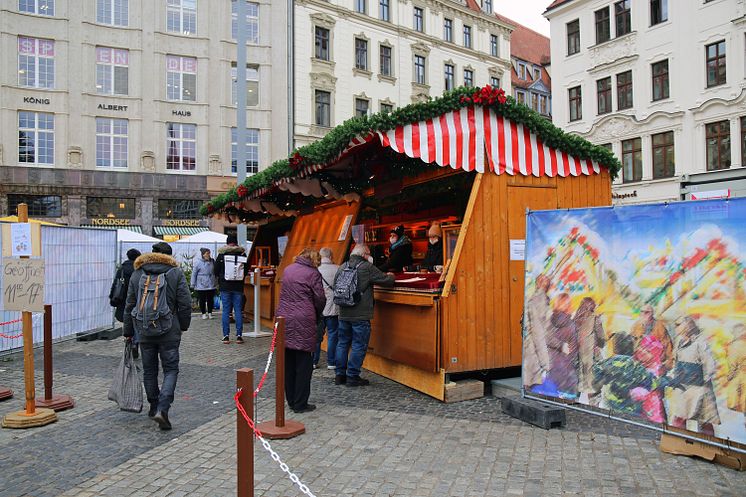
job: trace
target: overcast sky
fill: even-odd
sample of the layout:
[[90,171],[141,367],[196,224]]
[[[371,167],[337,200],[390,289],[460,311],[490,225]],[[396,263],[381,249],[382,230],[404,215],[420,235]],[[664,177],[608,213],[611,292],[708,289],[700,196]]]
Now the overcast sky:
[[551,0],[495,0],[494,7],[495,11],[540,33],[548,37],[549,35],[549,23],[542,15],[548,5],[552,3]]

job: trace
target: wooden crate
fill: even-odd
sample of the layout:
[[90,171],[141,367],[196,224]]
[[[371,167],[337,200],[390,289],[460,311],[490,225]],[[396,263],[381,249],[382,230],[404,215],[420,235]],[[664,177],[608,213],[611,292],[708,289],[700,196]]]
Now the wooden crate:
[[482,381],[469,379],[455,382],[450,382],[445,385],[445,402],[450,403],[480,398],[484,396],[484,384]]

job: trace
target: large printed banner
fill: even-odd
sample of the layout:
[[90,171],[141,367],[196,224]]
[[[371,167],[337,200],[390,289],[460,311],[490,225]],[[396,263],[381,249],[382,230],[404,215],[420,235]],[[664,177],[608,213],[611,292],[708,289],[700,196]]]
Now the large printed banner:
[[533,393],[604,409],[655,424],[665,424],[746,444],[746,198],[621,207],[531,212],[527,215],[526,286],[523,352],[523,383],[527,396]]

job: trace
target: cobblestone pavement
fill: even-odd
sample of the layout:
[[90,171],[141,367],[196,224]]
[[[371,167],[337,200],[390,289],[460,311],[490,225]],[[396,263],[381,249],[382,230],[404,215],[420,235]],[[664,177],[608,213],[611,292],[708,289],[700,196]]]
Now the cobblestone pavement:
[[[347,496],[409,496],[413,497],[540,496],[742,496],[746,485],[746,475],[703,461],[659,453],[656,433],[570,410],[567,429],[544,431],[501,414],[496,397],[446,405],[371,373],[371,387],[354,389],[332,385],[333,371],[316,370],[312,386],[312,400],[319,408],[312,413],[286,415],[306,424],[307,434],[292,440],[273,442],[273,447],[318,497]],[[264,366],[269,338],[250,339],[243,345],[219,343],[219,322],[196,320],[181,344],[182,360],[176,399],[171,414],[174,430],[162,433],[146,415],[121,412],[105,397],[122,349],[122,341],[63,342],[55,347],[55,392],[70,394],[77,401],[74,409],[58,413],[58,423],[30,430],[0,430],[0,497],[185,496],[235,496],[235,414],[232,397],[235,387],[235,368],[254,367],[257,378]],[[259,445],[255,448],[256,496],[277,497],[301,494]],[[23,408],[23,376],[21,355],[0,358],[0,384],[14,388],[17,397],[0,404],[0,415]],[[272,418],[274,383],[271,375],[258,401],[259,421]],[[43,395],[42,370],[36,370],[37,395]]]

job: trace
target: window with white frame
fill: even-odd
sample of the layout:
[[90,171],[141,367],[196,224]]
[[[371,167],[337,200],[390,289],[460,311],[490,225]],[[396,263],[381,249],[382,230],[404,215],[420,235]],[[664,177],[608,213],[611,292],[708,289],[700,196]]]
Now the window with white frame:
[[471,26],[465,25],[463,27],[463,46],[467,48],[471,48],[472,46],[472,30]]
[[315,54],[315,58],[319,60],[323,60],[327,61],[331,60],[330,49],[330,31],[329,29],[317,26],[314,32]]
[[167,32],[178,33],[186,35],[193,35],[197,33],[197,0],[167,0]]
[[355,11],[359,13],[363,13],[363,14],[367,13],[367,0],[355,0]]
[[413,7],[413,27],[415,31],[422,32],[424,31],[424,10],[420,7]]
[[494,76],[490,78],[490,85],[494,88],[499,88],[500,86],[500,80],[498,77],[494,77]]
[[450,64],[444,64],[444,89],[447,91],[454,89],[455,84],[454,65]]
[[125,49],[119,49],[107,47],[96,47],[96,91],[98,94],[113,95],[128,95],[128,77],[129,51]]
[[379,19],[385,21],[390,21],[390,0],[379,0]]
[[193,171],[196,167],[196,124],[171,123],[167,123],[167,143],[166,170],[172,170]]
[[54,0],[19,0],[19,11],[22,12],[40,15],[54,16],[54,12],[55,4]]
[[[247,107],[259,106],[259,66],[246,64],[246,77],[247,87],[246,103]],[[238,101],[237,96],[237,63],[232,61],[231,68],[231,72],[232,84],[231,88],[232,94],[232,101],[233,105],[237,105]]]
[[474,85],[474,74],[473,70],[469,69],[464,69],[463,73],[464,85],[464,86],[471,87]]
[[362,98],[355,98],[355,113],[356,117],[363,117],[368,115],[369,107],[369,100]]
[[382,45],[380,47],[380,75],[389,77],[393,76],[392,65],[392,49],[390,46]]
[[359,38],[355,38],[355,68],[360,70],[367,71],[368,69],[368,41],[364,39]]
[[129,0],[97,0],[97,16],[96,18],[98,23],[122,27],[128,26],[128,14]]
[[483,0],[482,3],[483,10],[487,13],[492,13],[493,11],[493,0]]
[[451,42],[453,41],[453,22],[452,20],[448,18],[444,18],[444,26],[443,37],[444,41]]
[[[246,18],[245,18],[247,37],[247,43],[255,44],[259,43],[259,4],[254,2],[246,1]],[[237,21],[238,17],[237,10],[238,6],[236,0],[231,0],[232,16],[232,20],[231,31],[233,39],[237,39]]]
[[20,164],[37,165],[54,165],[54,115],[50,113],[41,113],[25,111],[19,111],[18,114],[18,159]]
[[415,77],[414,82],[422,85],[426,84],[426,60],[425,56],[419,55],[414,55],[414,75]]
[[498,57],[499,55],[499,40],[497,35],[492,34],[491,36],[490,34],[490,55],[494,57]]
[[394,104],[380,103],[380,112],[386,114],[393,112],[394,108]]
[[167,100],[196,101],[196,96],[197,61],[196,58],[171,55],[167,55]]
[[55,44],[54,40],[34,38],[28,37],[18,36],[18,83],[20,86],[37,88],[54,88],[55,70]]
[[315,90],[315,121],[317,126],[330,127],[331,125],[331,92],[320,90]]
[[128,168],[128,120],[122,119],[102,118],[96,118],[96,167],[105,168]]
[[[260,146],[258,129],[248,128],[246,131],[246,174],[256,174],[259,170],[259,156]],[[237,173],[237,127],[231,128],[231,173]]]

